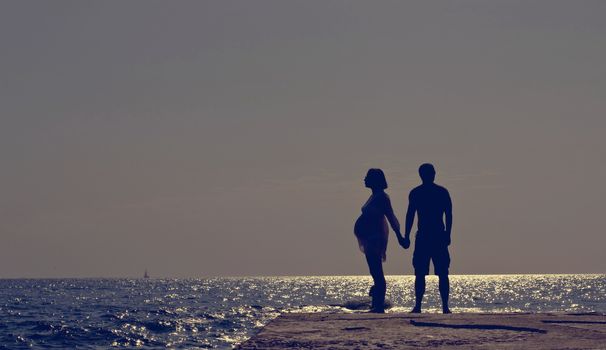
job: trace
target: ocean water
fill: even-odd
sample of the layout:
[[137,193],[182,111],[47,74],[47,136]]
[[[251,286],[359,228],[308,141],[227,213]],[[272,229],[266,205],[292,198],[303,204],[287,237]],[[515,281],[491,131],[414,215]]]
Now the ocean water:
[[[371,282],[369,277],[347,276],[301,277],[215,278],[193,279],[22,279],[0,280],[0,349],[62,349],[151,348],[199,349],[214,348],[229,349],[253,335],[266,323],[283,312],[351,312],[337,305],[366,295]],[[606,312],[606,275],[460,275],[451,277],[451,309],[455,312]],[[413,305],[413,276],[388,276],[388,297],[395,306],[389,312],[408,311]],[[439,312],[440,304],[436,277],[429,276],[424,307],[426,312]]]

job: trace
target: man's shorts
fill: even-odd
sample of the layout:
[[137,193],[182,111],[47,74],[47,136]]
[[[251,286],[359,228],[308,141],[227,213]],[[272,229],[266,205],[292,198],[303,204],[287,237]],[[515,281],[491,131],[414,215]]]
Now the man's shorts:
[[417,232],[415,240],[415,249],[413,255],[413,266],[415,270],[415,275],[429,275],[429,270],[430,260],[433,261],[435,275],[449,275],[450,257],[444,231],[435,234],[433,233],[421,233]]

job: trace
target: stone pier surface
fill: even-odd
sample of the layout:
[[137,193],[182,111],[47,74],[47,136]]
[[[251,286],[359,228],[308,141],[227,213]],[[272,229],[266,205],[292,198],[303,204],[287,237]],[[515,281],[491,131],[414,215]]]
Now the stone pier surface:
[[583,314],[535,313],[500,314],[490,313],[430,314],[414,314],[392,313],[382,314],[360,313],[286,313],[273,320],[256,335],[237,348],[242,350],[255,349],[419,349],[424,348],[459,349],[606,349],[606,315],[587,313]]

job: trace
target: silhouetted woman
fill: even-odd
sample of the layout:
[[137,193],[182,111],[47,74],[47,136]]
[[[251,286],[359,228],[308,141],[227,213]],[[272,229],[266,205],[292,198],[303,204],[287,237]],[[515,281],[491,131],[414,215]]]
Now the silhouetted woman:
[[366,187],[372,189],[372,194],[363,206],[361,215],[355,223],[354,232],[357,238],[361,251],[365,254],[368,265],[374,284],[369,291],[372,298],[371,312],[376,312],[383,313],[386,288],[386,283],[382,266],[382,262],[386,260],[386,252],[389,230],[387,224],[387,219],[398,237],[401,237],[399,222],[394,214],[389,197],[384,191],[388,186],[382,169],[369,169],[364,181]]

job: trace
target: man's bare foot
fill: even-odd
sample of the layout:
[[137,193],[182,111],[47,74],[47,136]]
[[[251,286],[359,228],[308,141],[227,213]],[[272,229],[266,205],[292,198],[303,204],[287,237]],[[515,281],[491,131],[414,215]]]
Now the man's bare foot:
[[415,307],[409,312],[412,313],[421,313],[421,308],[419,307]]
[[450,314],[452,313],[448,307],[444,308],[443,309],[443,314]]
[[371,308],[369,311],[369,313],[385,313],[385,310],[384,309],[376,308]]

